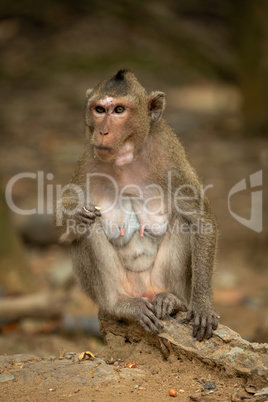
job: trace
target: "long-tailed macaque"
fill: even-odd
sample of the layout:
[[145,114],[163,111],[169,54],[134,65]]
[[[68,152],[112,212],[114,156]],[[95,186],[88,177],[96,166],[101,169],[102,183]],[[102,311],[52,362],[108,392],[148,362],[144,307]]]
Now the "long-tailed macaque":
[[212,281],[217,232],[216,222],[204,190],[194,170],[187,159],[184,148],[162,116],[165,105],[165,93],[156,91],[148,95],[132,72],[120,69],[116,75],[102,82],[96,88],[87,90],[85,117],[87,132],[87,141],[70,184],[58,204],[56,218],[62,241],[70,244],[74,270],[84,291],[99,305],[100,311],[119,319],[138,322],[146,331],[159,332],[163,326],[161,319],[180,311],[188,311],[187,321],[193,321],[193,336],[200,340],[211,337],[212,331],[217,328],[218,320],[213,306]]

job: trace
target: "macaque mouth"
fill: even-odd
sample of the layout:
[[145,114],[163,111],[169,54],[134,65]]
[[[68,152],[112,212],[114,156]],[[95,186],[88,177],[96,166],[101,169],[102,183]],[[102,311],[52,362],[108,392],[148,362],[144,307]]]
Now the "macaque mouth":
[[112,150],[112,148],[110,147],[105,146],[101,145],[96,145],[94,146],[98,149],[105,150]]

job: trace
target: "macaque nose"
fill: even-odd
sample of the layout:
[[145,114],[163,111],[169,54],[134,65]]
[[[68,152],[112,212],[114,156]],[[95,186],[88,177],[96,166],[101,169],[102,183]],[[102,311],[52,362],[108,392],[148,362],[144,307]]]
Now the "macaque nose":
[[109,134],[109,132],[101,132],[100,130],[100,135],[103,135],[104,136]]

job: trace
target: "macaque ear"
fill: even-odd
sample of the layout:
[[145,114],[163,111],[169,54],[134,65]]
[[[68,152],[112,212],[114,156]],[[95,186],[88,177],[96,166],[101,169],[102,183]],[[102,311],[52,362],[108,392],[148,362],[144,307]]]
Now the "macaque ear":
[[88,100],[90,97],[93,91],[93,89],[91,88],[87,90],[86,93],[86,99]]
[[153,91],[148,97],[148,106],[149,114],[151,117],[152,121],[156,122],[161,116],[163,111],[165,107],[165,95],[163,92],[157,91]]

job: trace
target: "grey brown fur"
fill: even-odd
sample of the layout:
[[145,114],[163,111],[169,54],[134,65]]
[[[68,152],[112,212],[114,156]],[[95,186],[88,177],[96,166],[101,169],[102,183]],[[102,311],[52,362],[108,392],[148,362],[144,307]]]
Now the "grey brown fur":
[[[195,172],[189,163],[183,147],[172,130],[162,117],[165,102],[164,93],[156,91],[148,95],[131,72],[122,70],[113,77],[101,83],[93,90],[87,90],[86,115],[85,119],[88,132],[86,145],[78,163],[71,183],[79,186],[80,190],[66,191],[58,205],[56,217],[62,241],[70,243],[74,270],[85,293],[97,303],[101,311],[120,319],[136,321],[148,331],[157,332],[162,328],[161,319],[180,310],[188,311],[187,320],[193,320],[193,335],[199,340],[210,337],[217,326],[217,316],[213,308],[212,280],[217,234],[217,228],[215,218]],[[115,197],[115,189],[108,176],[112,178],[120,190],[127,185],[133,184],[133,188],[128,185],[124,194],[124,213],[117,203],[111,213],[105,210],[105,204]],[[108,101],[113,103],[118,97],[125,106],[128,118],[119,120],[113,109],[110,116]],[[161,203],[150,204],[152,209],[145,209],[145,203],[154,196],[159,188],[164,198],[164,208],[153,214],[153,206],[160,208]],[[87,198],[79,203],[77,193],[86,194],[88,173],[90,177],[90,190]],[[106,109],[103,117],[99,117],[96,108],[102,98]],[[206,231],[198,230],[199,225],[212,229]],[[143,219],[146,223],[144,231],[140,232]],[[94,205],[100,205],[101,211],[94,209]],[[110,228],[109,223],[114,223],[114,230]],[[122,235],[122,224],[126,230]],[[72,220],[72,230],[68,222]],[[151,184],[157,187],[151,190]],[[129,159],[126,164],[124,157]]]

